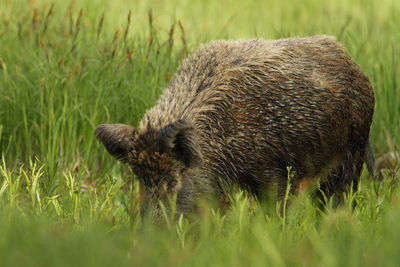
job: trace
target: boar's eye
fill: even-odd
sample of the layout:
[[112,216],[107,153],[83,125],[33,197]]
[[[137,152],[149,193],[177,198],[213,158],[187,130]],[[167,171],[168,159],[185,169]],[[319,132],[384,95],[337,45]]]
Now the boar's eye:
[[177,185],[177,181],[176,179],[172,179],[168,181],[168,191],[170,191]]

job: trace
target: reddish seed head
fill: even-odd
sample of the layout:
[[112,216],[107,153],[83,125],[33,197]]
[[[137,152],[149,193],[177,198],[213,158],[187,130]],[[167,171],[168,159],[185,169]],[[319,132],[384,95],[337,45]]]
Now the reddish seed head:
[[174,33],[175,25],[176,24],[173,24],[170,29],[169,36],[170,40],[171,39]]
[[170,78],[169,77],[169,73],[167,72],[165,72],[165,79],[166,83],[168,83]]
[[114,33],[113,42],[116,41],[119,36],[120,31],[121,30],[117,29],[116,30]]
[[7,27],[9,24],[9,20],[7,16],[3,13],[2,15],[2,19],[5,26]]
[[152,10],[150,9],[148,13],[149,21],[150,26],[151,26],[153,21]]
[[64,59],[62,56],[58,62],[58,67],[61,67],[62,63],[63,65]]
[[32,23],[35,24],[36,24],[37,20],[37,16],[38,12],[36,7],[34,10],[34,11],[32,19]]
[[47,15],[47,17],[50,17],[53,13],[54,3],[52,3]]
[[128,23],[130,23],[131,19],[131,14],[132,14],[131,10],[129,10],[128,17]]
[[184,28],[181,22],[182,21],[178,21],[178,24],[182,33],[183,36],[185,33]]
[[117,48],[117,46],[113,49],[112,53],[112,57],[113,59],[116,54]]
[[85,54],[82,60],[82,64],[81,62],[82,67],[84,67],[86,63],[87,57],[89,55]]
[[130,59],[131,59],[132,55],[134,52],[134,50],[129,50],[129,47],[127,53],[127,58]]

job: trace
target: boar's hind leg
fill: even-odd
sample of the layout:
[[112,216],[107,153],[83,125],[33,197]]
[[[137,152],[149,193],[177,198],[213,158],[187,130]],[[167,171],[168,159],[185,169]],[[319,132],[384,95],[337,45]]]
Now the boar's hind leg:
[[[337,201],[341,202],[343,201],[344,193],[348,193],[352,187],[353,192],[357,191],[358,183],[364,161],[364,151],[360,152],[359,150],[354,152],[348,152],[345,158],[341,164],[333,170],[325,180],[321,181],[320,189],[325,195],[328,199],[333,196],[336,196]],[[317,193],[321,201],[323,201],[323,197],[320,191]]]

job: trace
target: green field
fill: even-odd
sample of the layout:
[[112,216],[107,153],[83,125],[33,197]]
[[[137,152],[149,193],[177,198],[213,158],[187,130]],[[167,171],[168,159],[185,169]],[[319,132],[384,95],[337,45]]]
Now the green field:
[[[47,1],[0,0],[0,266],[173,266],[177,265],[208,266],[400,266],[400,190],[398,183],[400,175],[400,113],[400,0],[317,0],[245,1],[233,0],[109,1],[103,0]],[[379,179],[371,179],[365,170],[357,192],[350,192],[341,206],[334,208],[333,201],[328,199],[322,207],[307,195],[289,195],[290,204],[283,214],[279,213],[281,203],[259,204],[244,192],[233,189],[230,197],[231,207],[222,212],[210,203],[201,203],[199,213],[192,217],[182,216],[177,220],[171,215],[165,216],[165,224],[157,225],[140,219],[138,211],[138,185],[127,167],[115,161],[97,141],[92,132],[99,123],[121,123],[137,125],[146,110],[153,105],[172,76],[181,60],[202,43],[216,39],[236,39],[260,37],[268,39],[312,35],[316,34],[333,35],[371,79],[376,99],[374,118],[371,131],[373,146],[376,154]]]

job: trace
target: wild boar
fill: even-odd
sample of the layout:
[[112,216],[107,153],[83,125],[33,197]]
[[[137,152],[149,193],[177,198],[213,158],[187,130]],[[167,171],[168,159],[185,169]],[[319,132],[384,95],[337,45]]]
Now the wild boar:
[[310,182],[317,181],[322,191],[329,196],[344,193],[351,184],[356,189],[364,161],[369,170],[373,171],[374,158],[369,139],[369,134],[374,108],[374,94],[369,80],[333,38],[328,36],[271,40],[256,39],[233,41],[215,41],[202,46],[182,63],[169,85],[163,92],[155,106],[146,112],[137,128],[121,124],[105,124],[97,126],[95,134],[113,156],[129,165],[143,187],[148,203],[152,204],[152,215],[160,215],[159,200],[166,204],[168,196],[176,195],[177,212],[186,212],[194,209],[198,198],[212,192],[222,195],[221,183],[236,183],[257,196],[261,196],[270,188],[276,188],[278,200],[284,196],[287,185],[287,167],[290,166],[295,174],[291,183],[294,192]]

